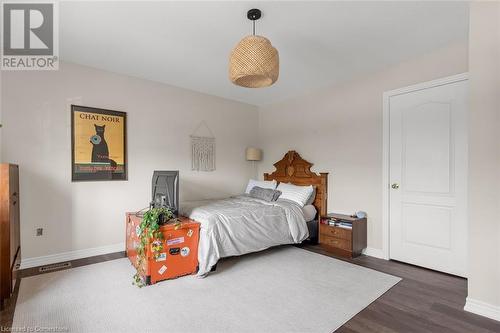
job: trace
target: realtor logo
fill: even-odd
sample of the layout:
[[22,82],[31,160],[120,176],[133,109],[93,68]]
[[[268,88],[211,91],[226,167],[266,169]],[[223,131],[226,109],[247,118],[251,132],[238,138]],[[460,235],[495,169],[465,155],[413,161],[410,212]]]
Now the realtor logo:
[[44,1],[43,2],[3,2],[1,5],[2,11],[1,16],[3,21],[1,34],[2,38],[1,49],[1,70],[58,70],[58,46],[57,3]]

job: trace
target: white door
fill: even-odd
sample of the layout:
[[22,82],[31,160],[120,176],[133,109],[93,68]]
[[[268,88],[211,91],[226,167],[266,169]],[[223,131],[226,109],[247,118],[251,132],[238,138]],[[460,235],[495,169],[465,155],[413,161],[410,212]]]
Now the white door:
[[467,238],[467,136],[466,118],[467,98],[467,80],[459,81],[437,86],[433,86],[389,97],[390,133],[390,190],[390,211],[389,215],[390,241],[390,258],[425,267],[461,276],[466,276]]

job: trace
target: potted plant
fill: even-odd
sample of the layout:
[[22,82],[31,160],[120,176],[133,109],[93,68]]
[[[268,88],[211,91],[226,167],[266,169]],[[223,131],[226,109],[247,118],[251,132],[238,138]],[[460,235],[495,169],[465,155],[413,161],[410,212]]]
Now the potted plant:
[[[138,234],[140,241],[136,249],[137,253],[137,271],[133,278],[133,283],[139,287],[143,287],[145,284],[144,278],[145,276],[144,265],[147,253],[147,246],[151,240],[151,248],[153,253],[153,257],[157,259],[163,247],[163,235],[160,231],[160,227],[174,218],[174,214],[169,208],[163,207],[151,208],[144,213],[142,220],[139,226]],[[180,222],[175,218],[176,229],[180,226]]]

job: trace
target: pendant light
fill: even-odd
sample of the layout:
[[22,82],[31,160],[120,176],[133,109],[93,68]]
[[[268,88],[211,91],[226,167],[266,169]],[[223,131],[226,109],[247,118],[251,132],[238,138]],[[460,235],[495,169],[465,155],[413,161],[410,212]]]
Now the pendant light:
[[245,37],[238,43],[231,53],[229,61],[229,79],[236,85],[249,88],[258,88],[270,86],[277,81],[279,74],[279,58],[278,51],[274,48],[269,40],[262,36],[255,35],[255,21],[261,17],[261,11],[258,9],[252,9],[247,12],[247,18],[253,22],[253,34]]

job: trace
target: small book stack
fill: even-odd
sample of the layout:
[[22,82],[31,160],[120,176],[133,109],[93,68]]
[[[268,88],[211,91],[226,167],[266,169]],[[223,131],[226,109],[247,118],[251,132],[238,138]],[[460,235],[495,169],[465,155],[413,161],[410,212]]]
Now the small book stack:
[[352,229],[352,221],[345,220],[337,218],[329,218],[322,220],[323,225],[324,224],[327,224],[331,226],[341,227],[343,228]]

